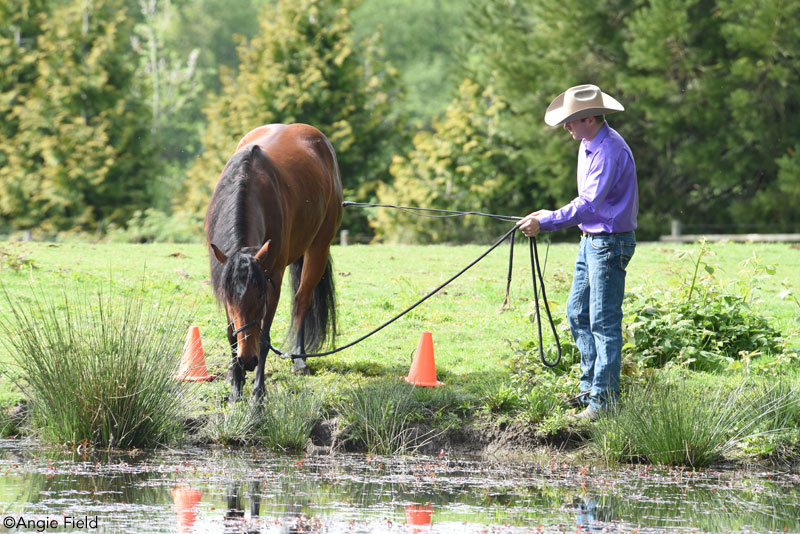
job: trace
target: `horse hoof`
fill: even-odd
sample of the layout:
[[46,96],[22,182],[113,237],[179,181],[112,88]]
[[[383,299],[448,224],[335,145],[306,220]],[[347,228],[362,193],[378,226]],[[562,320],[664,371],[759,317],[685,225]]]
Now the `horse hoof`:
[[306,375],[310,374],[310,369],[307,365],[304,359],[293,359],[293,373],[296,375]]

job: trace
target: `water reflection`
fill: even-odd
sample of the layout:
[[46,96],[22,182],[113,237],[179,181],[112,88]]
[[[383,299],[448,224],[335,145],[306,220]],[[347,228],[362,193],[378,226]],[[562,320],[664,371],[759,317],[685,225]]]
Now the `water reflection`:
[[178,530],[180,534],[187,534],[191,532],[196,521],[198,506],[202,498],[201,492],[195,489],[182,487],[177,487],[172,491],[173,499],[177,517]]
[[492,532],[589,532],[638,530],[642,532],[800,532],[800,477],[789,475],[718,472],[691,472],[637,468],[614,470],[584,469],[556,465],[545,468],[523,464],[496,463],[442,458],[371,458],[355,455],[301,458],[271,455],[258,451],[223,451],[205,450],[91,457],[41,450],[17,441],[0,441],[0,507],[2,513],[34,517],[99,516],[103,531],[130,532],[300,533],[305,532],[478,532],[490,526]]
[[256,519],[260,516],[261,497],[260,492],[261,485],[260,481],[250,481],[246,483],[247,497],[249,501],[249,511],[250,517],[246,517],[242,502],[242,491],[243,485],[238,482],[230,482],[227,486],[227,492],[226,496],[227,504],[227,509],[225,514],[224,529],[224,533],[234,533],[259,534],[258,523]]

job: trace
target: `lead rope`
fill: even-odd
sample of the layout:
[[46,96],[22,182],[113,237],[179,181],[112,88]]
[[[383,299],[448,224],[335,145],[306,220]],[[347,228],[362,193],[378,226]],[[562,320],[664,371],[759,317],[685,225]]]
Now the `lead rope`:
[[276,348],[270,343],[269,348],[284,359],[293,358],[304,358],[325,356],[334,354],[355,345],[373,335],[408,313],[438,292],[480,261],[503,242],[516,230],[516,225],[500,238],[486,251],[455,275],[420,299],[408,308],[378,327],[357,339],[347,344],[332,350],[320,353],[306,354],[294,354],[283,352]]
[[[547,301],[541,268],[540,267],[535,237],[530,237],[529,244],[532,276],[538,331],[540,359],[545,366],[554,367],[560,363],[562,352],[560,342]],[[308,354],[294,354],[281,351],[268,342],[269,349],[284,359],[319,357],[335,354],[353,346],[368,338],[391,324],[411,311],[459,277],[489,254],[510,236],[511,238],[508,276],[504,305],[508,305],[513,263],[513,251],[516,225],[501,237],[487,250],[456,274],[413,304],[408,308],[376,328],[353,341],[337,348],[324,352]],[[483,216],[506,221],[519,221],[521,217],[492,214],[477,212],[471,212],[379,204],[358,203],[346,201],[342,206],[373,207],[387,207],[414,212],[428,212],[439,213],[443,215],[422,215],[437,218],[471,215]],[[557,347],[557,356],[556,361],[552,363],[547,361],[544,352],[538,294],[536,280],[537,272],[541,283],[541,288],[546,312]]]

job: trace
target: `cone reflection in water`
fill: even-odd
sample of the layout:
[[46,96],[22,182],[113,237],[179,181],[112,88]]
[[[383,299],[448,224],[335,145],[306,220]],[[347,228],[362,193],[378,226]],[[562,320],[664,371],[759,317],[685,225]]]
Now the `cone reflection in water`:
[[190,326],[187,333],[187,337],[182,356],[179,369],[178,374],[175,378],[179,380],[190,381],[210,381],[217,377],[217,375],[209,375],[207,369],[204,357],[204,353],[200,337],[198,326]]
[[197,517],[197,508],[203,495],[197,490],[188,488],[176,488],[172,490],[174,504],[176,511],[178,527],[180,534],[188,534],[192,529]]
[[424,331],[421,337],[408,375],[406,381],[414,385],[429,387],[445,385],[437,380],[434,355],[432,336],[431,332]]
[[433,508],[432,504],[427,504],[423,505],[410,505],[405,508],[406,520],[408,525],[419,526],[430,525],[431,523]]

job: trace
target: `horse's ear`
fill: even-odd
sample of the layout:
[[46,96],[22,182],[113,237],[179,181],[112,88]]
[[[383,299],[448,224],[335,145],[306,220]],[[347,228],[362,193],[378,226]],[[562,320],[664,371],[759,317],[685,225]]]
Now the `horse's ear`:
[[271,240],[267,240],[265,244],[261,248],[254,256],[255,259],[264,270],[266,264],[266,260],[269,247]]
[[212,243],[210,246],[212,250],[214,255],[219,262],[220,264],[224,265],[227,260],[227,256],[217,247]]

